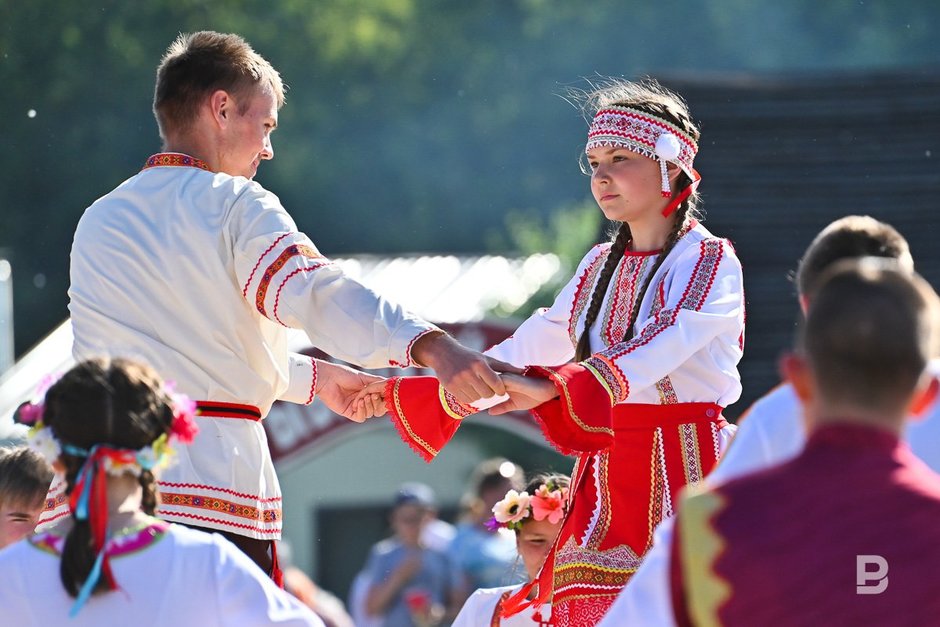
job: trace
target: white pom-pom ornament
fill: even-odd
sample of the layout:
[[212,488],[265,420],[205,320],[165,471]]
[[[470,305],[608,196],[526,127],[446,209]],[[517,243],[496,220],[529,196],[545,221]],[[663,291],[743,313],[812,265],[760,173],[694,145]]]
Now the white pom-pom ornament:
[[661,134],[657,139],[655,146],[655,153],[661,160],[668,161],[673,161],[679,156],[681,147],[678,139],[674,134],[666,132]]

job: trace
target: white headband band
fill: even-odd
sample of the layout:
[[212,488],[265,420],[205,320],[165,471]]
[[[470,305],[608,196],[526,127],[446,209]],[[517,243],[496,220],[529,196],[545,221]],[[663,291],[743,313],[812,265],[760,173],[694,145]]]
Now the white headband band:
[[660,118],[639,110],[621,106],[609,106],[598,111],[590,127],[585,152],[602,146],[622,147],[655,160],[659,162],[662,180],[662,193],[664,197],[671,197],[671,191],[666,170],[666,162],[676,163],[691,180],[696,181],[698,177],[693,168],[693,161],[698,149],[696,141],[676,125]]

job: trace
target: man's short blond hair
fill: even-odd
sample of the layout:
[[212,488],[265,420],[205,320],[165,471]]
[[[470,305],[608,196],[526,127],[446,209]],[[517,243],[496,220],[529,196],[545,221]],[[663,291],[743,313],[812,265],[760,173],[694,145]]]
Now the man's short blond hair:
[[[240,36],[209,31],[188,34],[182,34],[171,44],[158,67],[153,106],[161,137],[166,142],[168,135],[187,131],[195,120],[200,106],[206,97],[218,90],[223,90],[237,97],[258,88],[270,90],[276,98],[278,109],[284,104],[285,90],[279,73]],[[242,112],[247,109],[247,99],[238,106]]]

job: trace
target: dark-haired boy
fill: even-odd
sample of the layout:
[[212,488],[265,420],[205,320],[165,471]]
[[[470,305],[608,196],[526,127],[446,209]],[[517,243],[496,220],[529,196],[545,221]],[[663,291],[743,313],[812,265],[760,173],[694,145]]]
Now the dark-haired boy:
[[824,273],[811,300],[795,351],[783,360],[783,369],[803,404],[810,435],[803,451],[789,462],[687,495],[677,513],[670,562],[673,604],[678,625],[938,624],[940,603],[931,575],[940,561],[940,477],[915,456],[900,438],[908,414],[937,394],[926,368],[940,347],[940,300],[926,281],[890,260],[868,258],[842,262]]

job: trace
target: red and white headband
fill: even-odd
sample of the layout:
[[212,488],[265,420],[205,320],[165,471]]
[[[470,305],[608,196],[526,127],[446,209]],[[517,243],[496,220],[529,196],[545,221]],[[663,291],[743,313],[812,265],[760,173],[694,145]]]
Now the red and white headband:
[[672,196],[667,173],[666,162],[672,162],[678,165],[693,182],[692,187],[697,186],[700,177],[693,167],[693,161],[698,149],[697,143],[692,137],[677,126],[663,119],[639,110],[623,106],[614,105],[602,108],[596,114],[589,130],[585,152],[600,147],[622,147],[655,160],[659,162],[662,179],[662,194],[666,199]]

